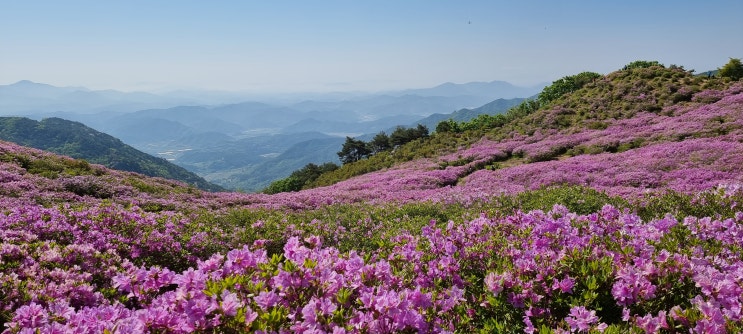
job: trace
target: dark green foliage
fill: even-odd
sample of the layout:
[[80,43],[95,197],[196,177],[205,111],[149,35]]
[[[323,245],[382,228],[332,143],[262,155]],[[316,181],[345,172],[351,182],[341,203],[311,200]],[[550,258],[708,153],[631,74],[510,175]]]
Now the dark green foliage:
[[366,142],[349,137],[346,137],[346,140],[342,147],[341,151],[337,153],[342,163],[345,164],[355,162],[364,158],[368,157],[371,152],[367,146]]
[[[344,165],[357,162],[368,157],[377,155],[381,153],[419,139],[429,137],[429,131],[426,126],[419,124],[414,128],[407,128],[399,126],[388,136],[383,132],[378,133],[369,143],[346,136],[346,140],[338,154],[339,158]],[[372,169],[368,171],[373,171],[378,169]]]
[[301,190],[304,184],[298,178],[293,176],[289,176],[289,177],[272,182],[267,188],[263,190],[263,193],[270,194],[274,194],[284,192],[291,192]]
[[458,122],[457,122],[452,119],[447,119],[449,120],[442,121],[438,123],[435,130],[437,133],[448,132],[460,132],[461,130]]
[[400,146],[417,139],[422,138],[428,137],[429,131],[427,127],[423,125],[419,124],[414,128],[407,128],[399,126],[393,131],[389,138],[390,143],[392,147],[396,147]]
[[733,80],[740,80],[743,76],[743,65],[740,59],[734,58],[730,58],[730,61],[721,68],[718,69],[718,75],[723,78],[729,78]]
[[418,124],[415,129],[414,132],[418,137],[414,139],[423,138],[427,138],[429,135],[429,129],[425,126],[421,124]]
[[629,63],[622,69],[625,70],[630,70],[640,68],[647,68],[655,66],[664,67],[664,66],[657,61],[649,61],[640,60]]
[[374,136],[372,140],[368,144],[371,154],[375,154],[392,149],[392,147],[389,136],[387,136],[385,132],[380,132]]
[[339,166],[334,163],[329,162],[318,166],[313,163],[309,163],[302,168],[293,172],[289,177],[272,182],[263,192],[267,194],[274,194],[282,192],[286,192],[299,191],[307,184],[312,182],[324,173],[330,172],[339,168]]
[[318,166],[314,163],[310,163],[303,167],[303,168],[292,173],[291,176],[298,178],[301,183],[304,184],[313,181],[323,173],[328,172],[335,170],[340,167],[334,163],[329,162]]

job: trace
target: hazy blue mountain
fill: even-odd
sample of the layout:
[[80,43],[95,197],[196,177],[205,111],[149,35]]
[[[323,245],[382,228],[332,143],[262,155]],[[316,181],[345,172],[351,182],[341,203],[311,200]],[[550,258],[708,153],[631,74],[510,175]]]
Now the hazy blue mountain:
[[157,158],[137,150],[132,147],[109,135],[95,130],[80,123],[57,118],[49,118],[38,121],[21,117],[0,117],[0,139],[80,159],[93,163],[100,164],[111,168],[181,181],[206,190],[221,190],[221,188],[188,171],[161,158]]
[[106,126],[102,127],[104,131],[123,140],[124,141],[133,145],[144,145],[162,142],[167,142],[193,134],[197,133],[195,130],[187,126],[176,121],[160,118],[149,118],[145,117],[139,118],[119,117],[111,122]]
[[357,122],[339,121],[322,121],[314,118],[306,119],[291,125],[283,128],[282,132],[287,133],[313,131],[335,134],[339,136],[353,136],[353,134],[360,134],[373,132],[398,125],[412,123],[421,117],[414,115],[396,115],[370,121]]
[[465,108],[448,114],[443,114],[437,113],[410,124],[412,126],[418,124],[426,125],[431,131],[435,130],[436,126],[442,121],[450,119],[460,122],[468,121],[475,118],[479,115],[484,114],[494,115],[496,114],[505,113],[508,109],[521,103],[526,98],[515,98],[511,99],[498,99],[477,108],[469,109]]
[[449,82],[430,88],[404,90],[393,95],[441,96],[446,97],[469,96],[476,96],[485,98],[488,100],[507,99],[530,96],[536,94],[541,91],[546,84],[542,84],[531,87],[519,87],[503,81],[492,81],[490,82],[472,82],[461,84],[457,84]]
[[0,115],[26,115],[36,113],[46,113],[64,111],[79,113],[93,113],[101,111],[125,111],[129,112],[149,108],[157,108],[194,103],[194,100],[183,98],[179,99],[142,92],[122,92],[111,90],[92,90],[82,87],[59,87],[25,80],[9,85],[0,85]]
[[[132,125],[130,129],[126,130],[125,126],[117,125],[115,131],[137,131],[140,122],[152,119],[160,119],[178,123],[189,128],[194,132],[219,132],[238,137],[245,131],[264,128],[280,128],[291,124],[302,118],[303,113],[285,107],[275,106],[257,102],[246,102],[242,103],[218,106],[181,106],[170,108],[141,110],[136,112],[123,114],[117,117],[113,122]],[[99,127],[111,127],[111,125],[101,123]]]
[[60,97],[64,95],[78,91],[87,91],[88,89],[81,87],[57,87],[50,85],[41,83],[37,83],[27,80],[23,80],[16,83],[8,85],[0,85],[0,94],[4,97],[14,96],[17,97],[24,97],[46,99],[51,99]]
[[331,112],[344,115],[347,120],[355,118],[356,121],[365,121],[399,115],[415,115],[423,117],[435,113],[446,113],[466,107],[476,107],[493,100],[494,99],[472,96],[458,96],[452,97],[408,95],[395,96],[389,95],[378,95],[374,96],[350,100],[336,101],[306,101],[289,106],[297,110],[307,112]]

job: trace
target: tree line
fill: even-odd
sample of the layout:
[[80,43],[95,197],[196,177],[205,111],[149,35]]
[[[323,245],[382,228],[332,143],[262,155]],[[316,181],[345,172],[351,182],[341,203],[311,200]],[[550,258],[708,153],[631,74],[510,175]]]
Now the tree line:
[[384,131],[378,133],[368,142],[346,136],[346,140],[342,147],[341,151],[337,152],[339,158],[343,164],[352,163],[379,153],[384,151],[388,151],[412,141],[421,138],[425,138],[429,136],[429,129],[425,126],[418,123],[417,127],[407,128],[399,126],[388,136]]

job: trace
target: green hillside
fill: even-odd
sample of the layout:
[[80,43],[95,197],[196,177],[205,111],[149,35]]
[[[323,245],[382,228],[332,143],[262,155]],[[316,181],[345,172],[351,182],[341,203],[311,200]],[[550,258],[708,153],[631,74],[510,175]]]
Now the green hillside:
[[80,123],[57,118],[47,118],[40,121],[19,117],[1,117],[0,122],[0,139],[31,147],[69,156],[78,159],[83,159],[91,163],[100,164],[115,169],[140,173],[145,175],[181,181],[205,190],[214,191],[223,189],[186,170],[161,158],[157,158],[137,150],[132,147],[109,135],[99,132]]
[[[485,138],[498,141],[517,135],[531,136],[538,132],[579,132],[585,129],[605,129],[611,121],[631,118],[639,112],[649,112],[660,113],[663,108],[691,101],[694,94],[706,89],[721,89],[729,85],[730,79],[694,75],[681,66],[671,65],[667,67],[655,61],[637,61],[626,65],[623,69],[604,75],[591,72],[585,72],[557,80],[547,87],[534,99],[526,100],[504,113],[494,115],[482,114],[467,122],[442,121],[431,136],[411,142],[392,151],[382,152],[365,159],[344,165],[338,169],[324,174],[304,188],[327,186],[352,177],[379,170],[419,158],[429,158],[457,151]],[[563,154],[579,154],[587,148],[565,147],[540,157],[533,157],[531,161],[554,159]],[[512,156],[505,163],[511,165],[523,162],[520,156]],[[593,154],[606,150],[616,150],[616,147],[591,148]]]

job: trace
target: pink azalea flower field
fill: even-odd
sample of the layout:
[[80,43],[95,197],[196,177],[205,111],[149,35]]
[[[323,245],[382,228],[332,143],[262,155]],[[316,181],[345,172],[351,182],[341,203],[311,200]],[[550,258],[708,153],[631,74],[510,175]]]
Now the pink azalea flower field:
[[[484,139],[451,155],[413,161],[320,188],[274,195],[202,192],[182,184],[112,170],[0,141],[0,319],[4,333],[467,333],[473,332],[554,333],[731,333],[743,331],[743,195],[743,87],[739,84],[722,91],[699,91],[689,103],[669,107],[658,113],[638,113],[634,118],[613,121],[605,128],[572,133],[548,130],[527,136],[515,133],[503,140]],[[556,200],[540,210],[502,209],[499,203],[523,201],[529,195],[572,185],[597,192],[580,192],[587,203],[596,198],[614,201],[581,213]],[[717,210],[705,217],[687,214]]]

